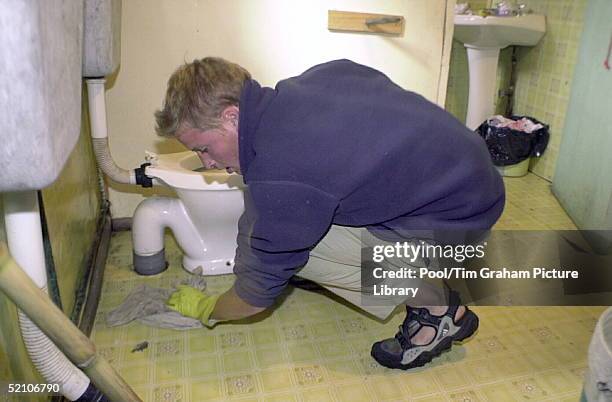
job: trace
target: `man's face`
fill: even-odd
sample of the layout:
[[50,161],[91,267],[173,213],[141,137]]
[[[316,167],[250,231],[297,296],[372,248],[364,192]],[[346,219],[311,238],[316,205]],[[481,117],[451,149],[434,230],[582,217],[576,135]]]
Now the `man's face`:
[[221,117],[221,127],[209,130],[191,129],[179,130],[176,136],[179,141],[189,149],[197,153],[203,164],[204,168],[209,169],[225,169],[230,173],[235,172],[240,174],[238,139],[238,107],[232,106],[225,109],[235,108],[235,114],[231,109],[229,114],[224,111]]

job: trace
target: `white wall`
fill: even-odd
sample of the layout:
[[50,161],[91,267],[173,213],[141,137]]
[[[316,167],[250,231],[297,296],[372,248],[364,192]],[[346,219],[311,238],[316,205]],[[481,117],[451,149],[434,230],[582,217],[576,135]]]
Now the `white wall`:
[[[451,0],[389,0],[384,2],[373,0],[310,0],[306,1],[276,0],[123,0],[122,21],[121,65],[117,74],[109,81],[107,94],[110,144],[112,154],[120,166],[131,168],[141,164],[145,149],[157,152],[174,152],[184,150],[176,141],[157,138],[154,132],[153,112],[161,107],[168,78],[180,64],[207,56],[219,56],[243,65],[262,85],[274,86],[277,81],[298,74],[317,63],[340,58],[347,58],[379,69],[404,88],[420,93],[433,102],[444,105],[449,47],[443,47],[444,42],[449,44],[452,33],[452,15],[446,12],[455,2]],[[330,32],[327,28],[327,10],[337,10],[401,15],[405,17],[405,34],[400,37],[363,34]],[[131,216],[136,205],[152,191],[112,184],[110,191],[113,217]]]

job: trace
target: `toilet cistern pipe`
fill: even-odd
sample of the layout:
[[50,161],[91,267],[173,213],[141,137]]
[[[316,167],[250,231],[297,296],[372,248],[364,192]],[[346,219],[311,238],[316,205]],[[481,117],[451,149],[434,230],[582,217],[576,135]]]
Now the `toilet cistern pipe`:
[[139,184],[145,187],[152,187],[153,181],[144,174],[145,165],[133,170],[127,170],[120,167],[116,164],[111,155],[108,140],[108,136],[105,95],[105,78],[86,79],[88,95],[88,100],[91,130],[92,142],[96,159],[101,170],[110,178],[116,182],[124,184]]

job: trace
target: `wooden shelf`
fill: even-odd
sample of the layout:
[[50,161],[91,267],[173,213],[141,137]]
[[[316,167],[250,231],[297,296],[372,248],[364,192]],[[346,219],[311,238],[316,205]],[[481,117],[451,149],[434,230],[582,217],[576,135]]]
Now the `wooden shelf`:
[[330,31],[351,32],[356,32],[387,35],[398,36],[402,36],[404,29],[404,16],[380,14],[363,13],[344,11],[328,10],[328,28]]

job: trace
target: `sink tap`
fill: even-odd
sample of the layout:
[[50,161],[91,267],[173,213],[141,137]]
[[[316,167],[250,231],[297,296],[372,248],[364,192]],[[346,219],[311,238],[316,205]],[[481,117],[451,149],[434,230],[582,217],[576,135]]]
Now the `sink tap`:
[[517,15],[517,11],[516,11],[514,6],[508,1],[502,1],[498,3],[497,2],[497,6],[495,10],[495,14],[498,16],[513,16]]
[[533,13],[532,12],[532,10],[527,8],[527,5],[523,3],[522,3],[518,5],[518,8],[517,15],[520,16]]

